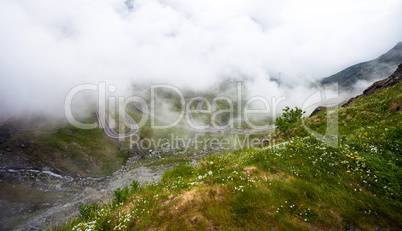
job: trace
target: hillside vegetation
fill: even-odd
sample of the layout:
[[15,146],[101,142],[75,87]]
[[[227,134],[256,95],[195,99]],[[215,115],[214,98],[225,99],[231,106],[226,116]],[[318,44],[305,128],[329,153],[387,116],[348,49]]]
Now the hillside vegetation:
[[[289,141],[272,146],[215,153],[206,157],[196,166],[189,165],[184,162],[164,174],[161,182],[140,187],[134,182],[133,187],[116,191],[111,201],[100,204],[93,204],[81,207],[79,216],[60,227],[54,227],[50,230],[239,230],[243,229],[256,230],[370,230],[387,229],[398,230],[402,225],[401,183],[402,179],[401,161],[402,139],[401,108],[402,100],[401,93],[402,83],[389,88],[379,90],[372,95],[355,100],[350,106],[320,113],[315,116],[298,122]],[[303,123],[318,132],[324,134],[326,128],[327,116],[336,112],[339,116],[339,142],[337,147],[328,146],[313,134],[308,134],[303,127]]]

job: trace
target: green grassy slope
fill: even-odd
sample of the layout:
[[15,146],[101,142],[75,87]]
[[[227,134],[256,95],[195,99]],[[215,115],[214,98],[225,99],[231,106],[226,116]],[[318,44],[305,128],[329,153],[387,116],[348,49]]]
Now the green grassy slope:
[[[216,153],[205,158],[195,168],[184,163],[165,173],[161,182],[121,192],[115,192],[113,201],[99,205],[92,205],[81,209],[81,215],[63,226],[51,230],[232,230],[398,230],[402,225],[402,197],[401,192],[402,172],[401,166],[402,138],[401,93],[402,83],[390,88],[380,90],[369,96],[360,98],[347,107],[330,111],[330,115],[337,111],[339,118],[340,141],[337,147],[331,147],[317,139],[315,135],[306,133],[300,123],[293,132],[293,136],[288,142],[264,148],[246,149]],[[319,132],[324,133],[328,113],[324,112],[300,122]]]

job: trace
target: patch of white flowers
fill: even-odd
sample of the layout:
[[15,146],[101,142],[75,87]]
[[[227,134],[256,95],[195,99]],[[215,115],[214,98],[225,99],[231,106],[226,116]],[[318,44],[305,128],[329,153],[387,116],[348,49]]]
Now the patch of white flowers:
[[208,171],[207,173],[203,175],[199,175],[198,178],[200,180],[201,180],[209,176],[213,175],[213,172],[212,171]]
[[83,222],[76,225],[71,229],[74,231],[90,231],[95,230],[96,226],[96,221],[91,221],[89,222]]
[[121,212],[119,212],[117,217],[118,223],[114,228],[113,230],[125,230],[127,229],[127,225],[130,221],[132,217],[133,216],[129,213]]

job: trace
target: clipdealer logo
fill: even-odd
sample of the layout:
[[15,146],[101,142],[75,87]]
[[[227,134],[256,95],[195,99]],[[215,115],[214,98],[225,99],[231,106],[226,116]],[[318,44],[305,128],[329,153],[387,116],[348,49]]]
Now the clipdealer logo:
[[[163,141],[141,141],[137,133],[150,119],[151,129],[168,129],[174,127],[196,133],[227,133],[247,136],[251,134],[258,133],[274,129],[276,127],[271,124],[261,126],[252,123],[250,119],[250,114],[264,114],[271,117],[275,120],[280,103],[286,100],[286,96],[272,97],[269,100],[261,96],[254,96],[244,101],[242,90],[242,83],[238,82],[236,88],[231,90],[236,90],[236,98],[235,103],[232,98],[226,97],[223,93],[210,100],[203,96],[194,97],[186,99],[180,89],[172,85],[160,84],[150,86],[150,103],[138,96],[131,96],[129,97],[112,95],[116,92],[116,86],[112,84],[108,86],[104,81],[97,84],[82,84],[75,87],[69,91],[65,99],[64,109],[67,120],[75,127],[83,129],[87,129],[102,128],[108,136],[122,140],[129,136],[131,143],[143,143],[147,142],[155,147]],[[84,91],[91,91],[97,93],[97,99],[95,105],[98,122],[88,124],[77,121],[74,117],[72,111],[72,104],[75,95]],[[157,113],[155,109],[158,101],[158,92],[169,91],[175,94],[179,100],[180,111],[174,121],[168,120],[164,116]],[[312,135],[331,146],[337,146],[338,142],[338,130],[337,109],[327,113],[327,127],[325,135],[311,129],[303,121],[303,127]],[[338,98],[337,86],[331,86],[318,90],[304,101],[302,108],[304,110],[326,104]],[[126,111],[127,106],[132,103],[141,113],[141,120],[135,121]],[[210,114],[210,123],[202,124],[194,121],[193,113]],[[113,117],[117,113],[124,118],[124,126],[118,126],[118,129],[114,129],[117,123]],[[219,123],[218,116],[224,113],[228,115],[228,119],[226,124]],[[264,109],[252,109],[251,104],[258,101],[264,105]],[[164,143],[171,145],[179,143],[176,138]],[[218,102],[226,104],[228,106],[224,108],[218,108]],[[245,130],[241,128],[243,123],[251,129]],[[196,142],[191,139],[185,142],[179,142],[187,144]],[[225,146],[227,142],[226,140],[218,145]],[[129,132],[125,131],[128,126]],[[251,141],[249,146],[253,146]],[[212,143],[216,143],[215,139]]]

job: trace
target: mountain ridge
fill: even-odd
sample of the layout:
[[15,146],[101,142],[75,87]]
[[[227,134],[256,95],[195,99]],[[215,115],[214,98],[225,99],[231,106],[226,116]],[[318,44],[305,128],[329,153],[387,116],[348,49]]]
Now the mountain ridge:
[[348,100],[349,101],[341,106],[345,107],[358,98],[372,94],[377,90],[379,89],[391,87],[397,84],[402,82],[402,63],[401,63],[393,74],[387,78],[379,81],[377,81],[371,85],[363,91],[363,94],[359,95]]
[[398,65],[402,62],[402,42],[399,42],[390,50],[384,54],[373,60],[356,64],[349,67],[335,74],[325,78],[321,80],[320,84],[323,85],[331,84],[337,82],[339,83],[339,88],[344,91],[349,91],[353,89],[353,85],[362,80],[368,81],[372,81],[385,78],[389,76],[396,70]]

